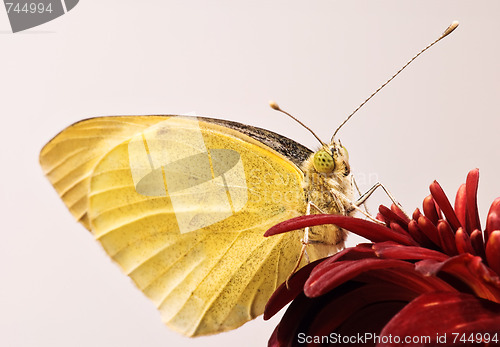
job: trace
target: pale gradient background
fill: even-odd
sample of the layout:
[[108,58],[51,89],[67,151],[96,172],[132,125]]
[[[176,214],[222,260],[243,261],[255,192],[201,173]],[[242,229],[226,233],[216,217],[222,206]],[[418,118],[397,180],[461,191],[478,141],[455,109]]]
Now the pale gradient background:
[[[496,21],[500,10],[499,1],[381,1],[180,1],[82,0],[70,13],[40,27],[12,35],[5,11],[0,10],[0,96],[1,134],[0,208],[2,219],[0,246],[0,346],[213,346],[235,344],[239,347],[265,345],[277,321],[263,322],[261,317],[237,330],[217,336],[194,339],[183,338],[164,327],[155,308],[116,267],[84,228],[75,222],[41,172],[37,153],[52,136],[73,122],[90,116],[196,112],[204,115],[239,121],[278,132],[313,148],[317,142],[306,130],[267,107],[267,101],[272,98],[315,130],[326,141],[343,118],[422,47],[437,37],[454,18],[462,23],[456,32],[423,56],[357,114],[338,135],[349,150],[352,169],[362,179],[371,173],[387,185],[410,212],[420,205],[433,179],[438,179],[452,198],[470,168],[481,168],[479,200],[483,222],[491,200],[500,195],[498,134],[500,130],[500,30]],[[379,193],[370,202],[371,207],[389,201]]]

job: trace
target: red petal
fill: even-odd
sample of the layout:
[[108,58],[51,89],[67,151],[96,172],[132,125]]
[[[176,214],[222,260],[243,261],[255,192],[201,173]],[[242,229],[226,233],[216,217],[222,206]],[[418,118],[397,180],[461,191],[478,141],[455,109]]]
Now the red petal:
[[476,229],[481,230],[480,222],[477,204],[477,194],[479,178],[479,171],[476,167],[476,169],[471,170],[468,174],[466,181],[467,208],[467,219],[470,224],[468,227],[469,233]]
[[438,213],[438,218],[440,219],[444,219],[442,212],[439,206],[435,200],[434,201],[435,205],[437,213]]
[[415,220],[411,220],[409,224],[408,225],[408,229],[409,233],[414,240],[420,245],[427,248],[431,248],[435,246],[434,245],[429,239],[421,230],[418,226],[417,222]]
[[412,269],[392,268],[394,269],[384,269],[376,270],[364,273],[355,278],[358,281],[368,283],[376,283],[387,282],[396,285],[402,289],[411,291],[415,293],[422,293],[432,291],[457,291],[456,289],[446,282],[437,277],[431,276],[426,276]]
[[[294,344],[297,331],[303,322],[313,318],[316,308],[313,301],[301,293],[298,297],[294,299],[287,309],[276,330],[272,337],[273,339],[274,346],[290,346]],[[271,344],[271,341],[267,342]]]
[[[370,333],[373,335],[378,335],[387,322],[407,304],[407,302],[401,301],[393,301],[389,300],[384,302],[377,302],[364,307],[351,315],[335,333],[342,337],[361,336]],[[327,346],[348,346],[357,345],[359,344],[335,343]],[[376,345],[373,343],[362,344],[363,347],[370,347]]]
[[277,337],[280,324],[278,324],[275,328],[268,342],[268,347],[280,347],[281,345],[279,342],[278,337]]
[[269,236],[293,230],[300,229],[309,226],[313,226],[327,224],[334,224],[368,239],[373,242],[393,241],[407,245],[416,245],[415,241],[409,237],[400,234],[384,226],[369,221],[347,216],[328,214],[320,214],[314,215],[301,216],[285,221],[274,226],[267,231],[263,236]]
[[282,283],[274,292],[266,304],[264,314],[264,320],[268,320],[301,293],[304,285],[311,272],[317,264],[324,259],[320,259],[312,263],[308,264],[292,275],[292,276],[288,282],[288,289],[286,283]]
[[489,235],[492,232],[496,230],[500,230],[500,197],[495,199],[490,208],[488,214],[486,224],[485,235],[485,243],[488,241]]
[[342,261],[327,265],[321,264],[314,269],[304,287],[305,294],[309,297],[315,297],[320,296],[340,285],[352,279],[362,273],[379,269],[398,268],[409,269],[413,269],[414,265],[404,261],[389,259],[360,259],[362,260],[350,261]]
[[455,204],[454,209],[458,219],[459,219],[461,225],[467,225],[466,218],[467,211],[466,210],[467,203],[466,192],[466,186],[467,185],[463,184],[459,187],[455,200]]
[[[308,330],[312,328],[311,324],[320,311],[329,304],[328,303],[353,291],[363,285],[361,283],[349,282],[327,295],[316,298],[308,298],[302,293],[292,302],[286,311],[280,323],[276,333],[276,340],[279,342],[278,346],[297,346],[297,338],[299,333],[304,333],[308,335]],[[330,318],[334,318],[337,316],[330,313]]]
[[407,225],[410,220],[408,216],[406,214],[400,207],[393,203],[391,206],[391,211],[397,215],[398,215],[400,219],[404,221],[405,225]]
[[423,215],[419,217],[418,221],[418,225],[420,229],[436,246],[440,247],[440,243],[438,231],[436,227],[428,218]]
[[[396,335],[403,341],[406,336],[416,337],[421,336],[429,336],[433,341],[427,341],[427,345],[437,346],[442,345],[453,345],[454,334],[469,334],[474,333],[474,337],[478,332],[484,339],[485,333],[496,334],[500,325],[500,305],[487,300],[481,299],[469,294],[461,293],[438,292],[423,294],[411,302],[391,319],[380,333],[381,337],[385,336],[385,340],[391,335],[393,342]],[[376,346],[397,346],[402,344],[393,344],[385,343]],[[457,339],[455,344],[459,345],[461,341]],[[442,339],[437,341],[438,336]],[[421,341],[420,345],[425,345]]]
[[450,226],[447,221],[443,220],[439,220],[437,226],[440,242],[445,253],[449,255],[457,255],[458,253],[456,246],[455,240],[455,236]]
[[381,258],[385,258],[405,260],[412,260],[433,259],[439,261],[443,261],[449,258],[448,256],[440,252],[425,248],[420,247],[404,246],[397,244],[389,242],[385,242],[381,243],[377,243],[372,246],[377,256]]
[[409,238],[411,238],[410,234],[402,227],[397,223],[395,222],[391,222],[389,226],[390,226],[391,229],[399,234],[404,235]]
[[407,227],[408,222],[397,214],[385,206],[384,205],[380,205],[379,207],[379,211],[382,216],[384,216],[386,220],[399,224],[401,227],[406,229]]
[[457,230],[461,225],[446,195],[441,187],[437,181],[434,181],[430,186],[430,190],[433,197],[443,212],[447,220],[450,224],[452,226],[453,230]]
[[437,224],[437,223],[439,219],[437,211],[435,202],[431,194],[424,199],[423,204],[423,208],[424,214],[433,224]]
[[[328,335],[342,325],[355,314],[367,307],[379,303],[388,304],[392,302],[400,302],[403,306],[419,295],[407,290],[402,290],[400,286],[384,283],[376,282],[363,285],[347,292],[343,295],[335,296],[326,306],[319,310],[318,314],[312,322],[307,335],[318,336]],[[361,332],[379,332],[385,324],[401,307],[400,307],[382,322],[380,322],[383,308],[386,306],[382,305],[378,312],[374,312],[375,316],[365,324],[357,324]]]
[[[416,271],[428,276],[437,276],[442,272],[452,276],[447,276],[445,280],[463,291],[468,291],[472,290],[477,296],[496,302],[500,302],[500,277],[489,268],[484,265],[481,258],[468,253],[464,253],[449,259],[443,262],[438,262],[430,260],[424,260],[415,264]],[[453,278],[458,279],[459,282],[453,280]]]
[[483,236],[481,230],[480,230],[475,229],[472,233],[470,237],[471,245],[475,253],[476,254],[482,258],[484,262],[486,262],[485,247],[484,248]]
[[359,244],[356,246],[347,248],[339,252],[334,255],[327,258],[322,259],[321,266],[327,266],[327,265],[338,261],[363,259],[370,258],[377,258],[376,254],[372,248],[372,244]]
[[488,262],[489,267],[498,274],[500,275],[500,230],[496,230],[491,233],[489,237],[486,247],[486,258]]
[[378,213],[377,212],[376,219],[384,223],[388,226],[388,222],[382,214]]
[[412,219],[416,221],[417,221],[420,216],[422,215],[419,209],[418,208],[416,209],[415,210],[412,215]]
[[462,229],[464,228],[460,228],[456,231],[455,236],[455,241],[457,249],[459,253],[469,253],[475,255],[475,253],[472,247],[471,243],[470,238],[467,233]]
[[371,244],[366,245],[361,244],[354,247],[345,249],[328,258],[318,260],[305,266],[296,272],[290,279],[287,288],[285,283],[282,283],[275,291],[267,302],[264,313],[264,320],[270,319],[273,316],[303,291],[304,285],[312,270],[318,265],[332,263],[341,260],[355,260],[369,258],[377,258]]

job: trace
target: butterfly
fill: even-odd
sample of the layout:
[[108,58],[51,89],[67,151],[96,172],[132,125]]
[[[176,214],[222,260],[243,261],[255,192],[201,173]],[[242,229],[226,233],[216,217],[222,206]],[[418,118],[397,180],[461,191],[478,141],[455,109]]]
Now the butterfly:
[[[350,170],[348,152],[335,137],[336,133],[360,108],[421,54],[450,33],[459,25],[454,21],[440,37],[416,55],[347,117],[336,130],[329,144],[324,143],[314,152],[296,142],[270,131],[234,122],[211,118],[178,116],[124,116],[92,118],[73,124],[54,137],[40,152],[40,162],[45,174],[75,218],[93,234],[108,254],[157,307],[164,322],[174,330],[188,336],[206,335],[234,329],[263,313],[265,305],[272,293],[292,273],[306,263],[333,254],[344,246],[346,231],[334,225],[322,225],[264,238],[265,231],[278,223],[297,216],[314,213],[353,214],[379,184],[353,202],[354,182]],[[294,117],[271,104],[276,109]]]
[[[118,116],[87,119],[71,125],[52,139],[41,151],[40,162],[46,175],[74,217],[92,233],[109,255],[161,312],[162,320],[172,329],[188,336],[206,335],[233,329],[263,313],[265,304],[273,292],[293,271],[297,263],[304,265],[305,259],[299,259],[303,230],[265,238],[265,230],[280,222],[307,213],[309,200],[323,213],[346,213],[352,190],[347,151],[336,141],[315,153],[296,142],[270,131],[234,122],[210,118],[178,116]],[[343,247],[346,234],[344,230],[332,225],[315,227],[310,230],[307,254],[310,261],[332,254]]]

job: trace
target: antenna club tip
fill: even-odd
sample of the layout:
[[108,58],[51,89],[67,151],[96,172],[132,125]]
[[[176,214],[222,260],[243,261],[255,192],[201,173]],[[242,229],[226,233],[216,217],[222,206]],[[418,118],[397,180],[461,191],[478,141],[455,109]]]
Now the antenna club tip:
[[276,110],[280,110],[280,108],[276,102],[272,100],[270,102],[269,100],[269,105],[272,109]]
[[448,35],[452,32],[459,26],[459,22],[457,21],[453,21],[450,25],[444,32],[442,36],[443,37],[447,36]]

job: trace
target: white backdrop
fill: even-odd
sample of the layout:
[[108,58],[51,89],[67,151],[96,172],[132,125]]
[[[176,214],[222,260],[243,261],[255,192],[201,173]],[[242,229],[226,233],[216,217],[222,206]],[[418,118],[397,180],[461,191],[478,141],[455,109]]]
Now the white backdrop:
[[[349,151],[352,169],[366,187],[378,179],[388,186],[410,213],[421,203],[432,180],[437,178],[452,198],[470,168],[480,167],[479,205],[483,223],[490,202],[500,194],[498,132],[500,128],[500,44],[497,20],[500,2],[484,0],[480,6],[466,0],[448,1],[247,1],[178,1],[82,0],[69,14],[29,31],[11,34],[6,12],[0,10],[1,83],[0,114],[2,118],[0,188],[1,233],[0,250],[0,346],[212,346],[236,344],[240,347],[265,345],[277,321],[263,322],[261,317],[233,332],[191,340],[177,335],[163,325],[154,307],[113,264],[87,231],[74,221],[40,170],[37,153],[50,138],[69,124],[87,117],[103,115],[170,114],[190,112],[243,122],[273,130],[315,149],[316,141],[308,132],[268,107],[268,99],[273,99],[313,128],[324,141],[350,112],[415,53],[439,35],[455,18],[462,23],[456,32],[426,53],[358,113],[338,135]],[[380,193],[369,202],[373,209],[388,200]],[[350,238],[350,246],[360,239]]]

